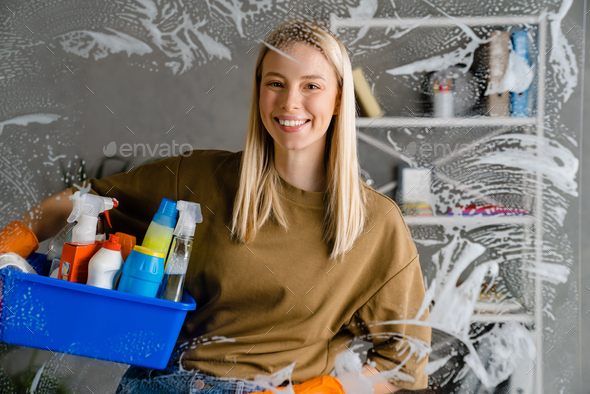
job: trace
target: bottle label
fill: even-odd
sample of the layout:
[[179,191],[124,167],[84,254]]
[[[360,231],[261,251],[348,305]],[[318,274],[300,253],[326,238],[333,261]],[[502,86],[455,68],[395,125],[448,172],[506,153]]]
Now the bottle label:
[[50,272],[53,272],[54,270],[59,268],[61,260],[56,258],[52,261],[50,268]]
[[61,274],[61,279],[66,280],[68,280],[68,278],[70,271],[70,263],[64,261],[62,265]]

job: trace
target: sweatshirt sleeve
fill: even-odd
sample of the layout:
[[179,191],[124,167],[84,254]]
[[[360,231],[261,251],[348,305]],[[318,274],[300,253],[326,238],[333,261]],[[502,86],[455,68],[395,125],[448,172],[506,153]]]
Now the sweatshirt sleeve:
[[[90,184],[90,192],[98,195],[117,198],[119,206],[109,212],[112,229],[104,228],[109,233],[121,232],[136,236],[138,245],[142,241],[148,226],[157,210],[163,197],[176,201],[178,195],[177,182],[182,156],[175,156],[139,166],[132,170],[101,179],[92,178],[84,182],[85,186]],[[79,183],[78,188],[82,187],[84,183]]]
[[[427,363],[431,336],[431,331],[430,327],[411,324],[381,324],[388,321],[414,319],[422,303],[425,294],[425,290],[418,255],[385,283],[354,315],[348,329],[361,339],[373,342],[373,347],[367,353],[367,363],[374,365],[379,372],[392,371],[387,377],[391,383],[401,388],[413,390],[426,388],[428,384],[428,376],[421,372]],[[424,322],[428,316],[428,308],[419,320]]]

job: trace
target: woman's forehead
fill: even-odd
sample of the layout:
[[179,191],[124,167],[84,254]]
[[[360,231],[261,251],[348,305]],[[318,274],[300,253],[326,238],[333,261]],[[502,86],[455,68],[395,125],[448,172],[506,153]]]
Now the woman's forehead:
[[325,77],[332,67],[321,51],[306,43],[300,42],[296,42],[287,47],[276,47],[276,50],[270,47],[263,60],[263,69],[282,67],[288,67],[289,69],[296,70],[306,74],[321,74]]

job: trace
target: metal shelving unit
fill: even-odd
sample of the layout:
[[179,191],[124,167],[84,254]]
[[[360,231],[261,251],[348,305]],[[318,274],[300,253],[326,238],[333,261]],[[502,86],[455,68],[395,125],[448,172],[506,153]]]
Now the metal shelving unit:
[[[382,18],[367,21],[348,19],[340,19],[331,14],[330,28],[337,34],[339,28],[359,28],[367,26],[373,28],[413,27],[417,29],[450,26],[463,24],[469,26],[506,26],[513,25],[538,26],[537,76],[537,95],[536,99],[537,113],[535,117],[468,117],[456,118],[406,117],[357,118],[357,126],[360,130],[364,128],[443,127],[510,127],[529,126],[536,130],[536,136],[544,137],[544,105],[547,34],[547,13],[543,12],[538,15],[476,17],[455,17],[401,18],[392,19]],[[527,242],[533,239],[535,262],[542,263],[543,236],[541,231],[543,223],[543,180],[541,172],[536,172],[535,177],[536,185],[534,215],[526,216],[460,216],[404,217],[409,226],[449,226],[470,229],[493,225],[532,226],[535,230],[532,237],[526,236]],[[533,334],[537,352],[535,363],[534,387],[529,388],[536,393],[543,394],[543,346],[542,281],[537,277],[530,292],[533,300],[533,315],[521,312],[515,313],[478,313],[477,308],[472,321],[486,323],[514,321],[534,326]],[[391,155],[400,157],[393,147],[374,138],[358,130],[358,138]]]
[[526,225],[534,225],[534,220],[531,216],[525,215],[517,215],[513,216],[507,215],[481,216],[482,215],[466,216],[444,216],[405,216],[404,218],[407,224],[410,226],[440,225],[453,227],[460,226],[470,229],[484,226],[505,224]]
[[505,126],[535,126],[537,123],[537,118],[531,117],[482,117],[448,118],[418,117],[391,117],[369,118],[358,118],[356,123],[357,127],[362,128],[405,127],[475,127],[480,126],[484,127]]

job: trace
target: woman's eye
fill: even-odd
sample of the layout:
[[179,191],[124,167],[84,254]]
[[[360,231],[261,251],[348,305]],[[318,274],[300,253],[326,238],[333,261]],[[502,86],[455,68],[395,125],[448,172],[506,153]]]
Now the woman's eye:
[[[267,83],[267,86],[278,87],[282,87],[282,83],[278,82],[274,81],[276,82],[271,82]],[[309,84],[306,86],[312,90],[316,90],[321,88],[320,87],[314,84]]]

